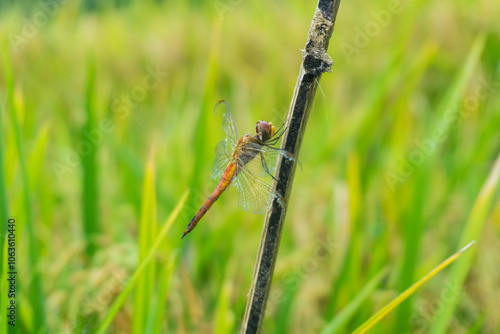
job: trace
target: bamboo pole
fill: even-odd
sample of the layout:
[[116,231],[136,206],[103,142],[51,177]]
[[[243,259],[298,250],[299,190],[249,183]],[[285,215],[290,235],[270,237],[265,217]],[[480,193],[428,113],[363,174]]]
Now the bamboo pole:
[[[331,72],[332,61],[326,52],[328,48],[340,2],[340,0],[319,0],[310,28],[299,75],[287,118],[287,129],[280,147],[298,157],[302,140],[311,108],[319,81],[323,72]],[[275,199],[267,213],[254,273],[253,279],[242,327],[241,333],[258,333],[261,329],[277,257],[286,211],[286,205],[283,209]],[[284,198],[287,204],[289,199],[297,162],[285,159],[280,161],[275,176],[278,181],[273,185]]]

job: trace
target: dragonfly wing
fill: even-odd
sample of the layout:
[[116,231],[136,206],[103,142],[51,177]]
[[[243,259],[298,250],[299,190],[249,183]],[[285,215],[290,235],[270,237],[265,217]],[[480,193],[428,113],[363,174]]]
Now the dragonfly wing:
[[215,106],[214,109],[214,113],[216,113],[218,107],[222,104],[225,106],[225,110],[223,116],[222,128],[226,133],[226,137],[225,142],[229,145],[231,152],[236,147],[239,137],[238,130],[228,102],[224,100],[220,100]]
[[215,152],[215,158],[212,173],[212,179],[216,180],[220,180],[226,169],[231,160],[231,155],[228,150],[228,146],[225,141],[221,141],[216,147]]
[[284,205],[281,195],[274,190],[272,186],[253,174],[249,169],[244,166],[242,166],[235,183],[238,191],[239,201],[239,207],[246,212],[251,212],[255,214],[264,214],[270,203],[273,198],[277,198],[280,202],[281,205]]
[[275,149],[255,143],[247,143],[242,149],[243,153],[249,155],[255,155],[255,157],[245,165],[250,172],[254,175],[260,177],[264,177],[269,176],[274,177],[274,173],[277,165],[278,159],[282,156],[287,159],[293,159],[291,154],[284,150],[279,149]]

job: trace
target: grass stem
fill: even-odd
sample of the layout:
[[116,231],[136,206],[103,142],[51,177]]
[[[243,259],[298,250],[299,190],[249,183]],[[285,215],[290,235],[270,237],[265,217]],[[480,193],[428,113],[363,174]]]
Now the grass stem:
[[[287,119],[287,129],[280,147],[298,157],[302,140],[311,108],[319,81],[323,72],[331,71],[332,61],[326,52],[328,48],[340,2],[340,0],[319,0],[311,25],[296,86]],[[248,301],[241,331],[243,333],[256,333],[260,331],[264,317],[267,301],[270,289],[287,208],[283,208],[275,199],[267,213]],[[296,166],[296,161],[284,160],[280,161],[275,177],[279,181],[274,184],[276,189],[284,198],[287,204],[289,199]]]

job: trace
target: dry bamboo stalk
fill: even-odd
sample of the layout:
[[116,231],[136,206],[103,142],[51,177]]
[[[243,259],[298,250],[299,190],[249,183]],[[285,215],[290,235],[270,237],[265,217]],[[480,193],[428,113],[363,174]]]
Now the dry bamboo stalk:
[[[332,62],[327,52],[340,2],[340,0],[319,0],[311,25],[298,78],[287,119],[287,130],[283,138],[281,148],[298,157],[302,140],[311,108],[319,81],[323,72],[331,72]],[[260,332],[264,316],[280,242],[287,207],[283,208],[275,199],[267,213],[251,288],[241,331],[243,333],[256,333]],[[279,163],[275,176],[278,181],[273,185],[284,198],[287,204],[289,199],[297,162],[286,159]]]

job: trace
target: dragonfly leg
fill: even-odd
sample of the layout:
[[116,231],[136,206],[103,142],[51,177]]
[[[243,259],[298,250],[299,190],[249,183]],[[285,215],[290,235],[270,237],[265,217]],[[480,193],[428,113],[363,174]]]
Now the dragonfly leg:
[[267,174],[271,176],[273,179],[273,180],[277,182],[277,179],[270,173],[269,169],[265,160],[262,152],[259,152],[259,153],[261,157],[261,162],[263,167]]
[[284,134],[286,131],[288,127],[284,127],[285,125],[285,123],[284,122],[276,132],[272,139],[269,141],[267,141],[268,144],[273,145],[277,144],[277,143]]

